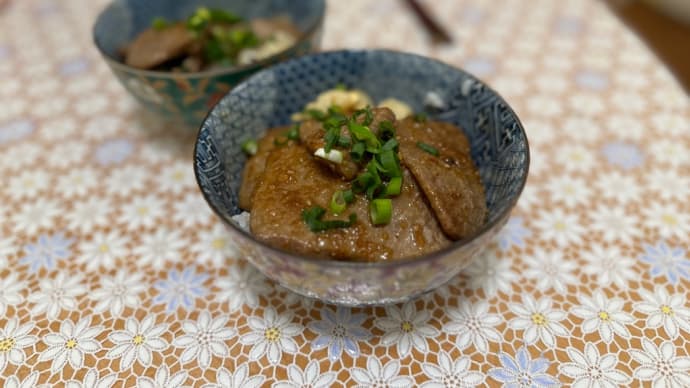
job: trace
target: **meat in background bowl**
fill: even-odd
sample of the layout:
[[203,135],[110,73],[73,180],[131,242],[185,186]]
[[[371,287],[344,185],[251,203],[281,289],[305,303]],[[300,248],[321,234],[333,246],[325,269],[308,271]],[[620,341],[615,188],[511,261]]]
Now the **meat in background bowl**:
[[[228,225],[242,255],[267,276],[295,292],[333,303],[353,306],[400,302],[444,284],[467,266],[494,237],[507,220],[525,184],[529,162],[529,149],[524,131],[516,115],[501,97],[470,74],[435,60],[411,54],[381,50],[350,51],[346,50],[305,56],[265,69],[238,85],[213,108],[201,126],[196,143],[194,166],[198,183],[209,205]],[[362,90],[378,101],[392,96],[408,104],[416,111],[432,110],[431,118],[451,123],[464,129],[471,146],[471,156],[478,168],[485,188],[488,219],[478,232],[434,253],[400,260],[362,263],[301,256],[263,244],[238,226],[232,217],[241,213],[238,203],[238,194],[245,157],[241,144],[246,139],[259,137],[269,128],[290,123],[292,114],[299,111],[318,94],[339,84]]]
[[[323,0],[296,1],[280,0],[115,0],[106,7],[98,17],[93,29],[93,37],[96,46],[113,72],[128,91],[146,108],[167,118],[197,127],[212,106],[229,90],[244,78],[267,66],[288,58],[315,51],[319,48],[325,5]],[[248,65],[227,67],[191,73],[175,73],[164,71],[143,70],[123,64],[121,52],[138,34],[150,27],[157,18],[173,21],[184,21],[201,7],[226,10],[248,20],[260,17],[287,16],[301,34],[294,45],[275,55]]]

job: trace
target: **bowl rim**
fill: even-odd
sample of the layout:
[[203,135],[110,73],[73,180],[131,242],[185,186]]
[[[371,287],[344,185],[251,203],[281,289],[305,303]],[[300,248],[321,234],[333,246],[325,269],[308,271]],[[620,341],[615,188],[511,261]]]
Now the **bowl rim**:
[[240,66],[224,67],[196,72],[179,72],[175,73],[168,71],[139,69],[128,65],[118,60],[106,52],[100,44],[96,34],[96,28],[110,9],[118,0],[112,0],[100,11],[91,28],[93,44],[104,59],[111,67],[124,72],[135,74],[142,76],[154,77],[162,79],[200,79],[210,77],[235,74],[254,69],[263,67],[274,62],[285,53],[311,39],[322,25],[325,18],[326,6],[325,0],[319,0],[313,3],[319,7],[319,16],[301,35],[294,43],[287,48],[264,59],[248,64]]
[[[295,260],[323,266],[347,269],[387,269],[414,263],[429,262],[445,256],[458,249],[471,244],[498,225],[508,219],[524,189],[529,173],[530,159],[530,148],[526,133],[520,119],[512,108],[501,95],[480,79],[468,72],[438,59],[412,53],[387,49],[343,49],[341,50],[329,50],[298,57],[264,69],[245,79],[223,96],[208,112],[201,123],[197,132],[193,153],[193,168],[198,187],[208,205],[219,218],[232,228],[235,234],[273,253]],[[317,56],[343,53],[364,54],[376,52],[386,55],[413,57],[437,63],[453,71],[460,72],[471,77],[496,96],[499,102],[504,104],[513,117],[525,140],[525,171],[520,180],[520,187],[508,206],[491,222],[485,223],[479,230],[467,237],[452,242],[449,246],[423,255],[383,261],[365,262],[332,259],[320,257],[299,255],[283,249],[272,246],[259,240],[250,233],[242,229],[220,211],[205,192],[201,183],[200,174],[196,161],[197,151],[201,132],[213,112],[221,103],[236,88],[244,89],[245,85],[255,78],[272,71],[279,67]]]

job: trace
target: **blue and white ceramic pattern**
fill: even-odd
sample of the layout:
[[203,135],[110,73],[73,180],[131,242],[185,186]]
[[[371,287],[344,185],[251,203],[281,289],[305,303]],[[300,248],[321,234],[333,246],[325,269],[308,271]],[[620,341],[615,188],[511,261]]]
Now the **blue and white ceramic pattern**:
[[[298,58],[261,71],[235,88],[214,107],[201,126],[196,144],[194,166],[197,179],[204,196],[216,213],[227,223],[241,252],[262,272],[282,285],[301,294],[337,304],[360,305],[399,302],[442,285],[462,270],[496,234],[505,223],[523,188],[528,174],[529,150],[525,133],[516,115],[502,98],[472,75],[435,60],[411,54],[380,50],[348,51],[322,53]],[[473,159],[478,166],[485,186],[489,215],[487,225],[476,235],[455,243],[448,248],[426,256],[390,262],[358,263],[300,257],[259,242],[238,227],[230,217],[241,212],[237,205],[237,197],[245,157],[240,145],[245,139],[258,137],[268,128],[289,123],[291,114],[299,111],[319,93],[338,84],[365,90],[375,101],[394,96],[408,103],[417,111],[425,110],[424,102],[430,92],[435,93],[443,102],[443,107],[435,109],[432,117],[455,124],[464,129],[471,143]]]

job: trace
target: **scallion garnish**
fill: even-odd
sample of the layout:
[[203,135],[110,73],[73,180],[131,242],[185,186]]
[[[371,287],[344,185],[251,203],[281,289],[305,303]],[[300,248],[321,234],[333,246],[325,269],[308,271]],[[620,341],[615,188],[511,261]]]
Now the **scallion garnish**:
[[373,113],[371,108],[368,104],[365,108],[358,110],[354,112],[353,117],[356,121],[363,113],[364,117],[362,124],[367,127],[373,120]]
[[378,128],[379,128],[378,135],[380,139],[385,141],[391,139],[395,136],[395,129],[393,125],[390,121],[386,120],[385,120],[381,122],[380,121]]
[[337,143],[338,147],[344,148],[348,148],[352,145],[350,144],[352,143],[350,138],[346,136],[340,136]]
[[402,177],[392,177],[388,183],[385,187],[385,191],[384,192],[385,196],[395,196],[400,195],[402,188]]
[[338,83],[337,85],[336,83],[335,89],[338,90],[347,90],[347,88],[345,84],[343,83]]
[[430,154],[435,156],[439,156],[439,150],[434,147],[428,144],[422,142],[418,142],[416,143],[417,147]]
[[366,151],[366,146],[364,142],[358,142],[353,145],[353,146],[350,152],[350,155],[355,162],[360,162],[363,160],[365,151]]
[[300,126],[299,123],[295,123],[286,134],[286,137],[290,140],[294,140],[296,141],[300,139],[300,134],[299,130]]
[[341,131],[340,127],[332,127],[327,130],[324,137],[325,143],[325,153],[329,153],[332,149],[339,141]]
[[402,175],[400,163],[394,151],[392,150],[385,150],[380,153],[377,158],[385,173],[389,177],[398,177]]
[[252,139],[248,139],[241,144],[241,148],[243,152],[244,152],[248,155],[252,156],[256,154],[258,150],[258,143],[254,140]]
[[375,225],[383,225],[387,224],[391,221],[392,215],[392,203],[391,199],[380,198],[371,200],[370,205],[370,214],[371,222]]
[[353,137],[360,141],[364,141],[367,147],[371,149],[377,150],[380,146],[380,141],[376,137],[372,131],[366,126],[358,124],[354,122],[348,122],[348,128]]
[[344,196],[344,191],[338,190],[331,196],[330,206],[330,210],[335,214],[339,214],[343,212],[347,207],[347,202]]
[[154,18],[151,24],[153,29],[159,31],[164,29],[170,25],[169,21],[166,19],[162,17],[158,17]]
[[350,203],[354,202],[354,194],[352,190],[346,190],[344,191],[343,192],[343,198],[347,204],[352,204]]
[[348,221],[338,220],[323,220],[326,210],[319,206],[316,206],[302,210],[302,218],[309,229],[313,232],[320,232],[332,229],[345,228],[353,226],[356,222],[357,217],[355,213],[349,214]]
[[320,110],[316,109],[308,109],[305,113],[311,118],[317,121],[322,122],[328,117],[328,115]]
[[390,150],[395,151],[397,152],[399,144],[397,140],[395,138],[391,138],[381,147],[381,151],[385,151]]

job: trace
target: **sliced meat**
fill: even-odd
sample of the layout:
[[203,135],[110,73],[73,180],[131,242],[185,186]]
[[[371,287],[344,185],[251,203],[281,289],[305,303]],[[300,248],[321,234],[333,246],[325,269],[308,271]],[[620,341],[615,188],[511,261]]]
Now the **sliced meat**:
[[288,131],[290,127],[279,127],[270,130],[258,140],[258,146],[257,153],[248,159],[243,169],[242,182],[239,192],[239,207],[245,210],[250,211],[252,207],[252,196],[255,188],[263,173],[268,155],[275,146],[274,142],[276,138],[280,137]]
[[369,220],[368,200],[359,195],[343,214],[335,216],[329,210],[323,219],[346,219],[353,212],[359,217],[354,227],[314,233],[310,230],[300,216],[304,209],[317,205],[327,209],[334,190],[347,190],[350,184],[345,182],[318,163],[307,149],[299,144],[274,149],[268,157],[264,174],[254,193],[250,225],[252,233],[259,239],[273,246],[305,255],[346,260],[371,261],[395,259],[421,255],[435,251],[451,244],[450,240],[445,236],[412,175],[406,169],[404,173],[404,183],[401,195],[393,199],[393,217],[390,224],[380,227],[374,227]]
[[193,35],[187,28],[184,23],[178,23],[159,30],[150,28],[137,36],[126,49],[125,63],[130,66],[142,69],[152,69],[169,61],[180,58],[188,53],[195,40]]
[[295,38],[299,37],[301,33],[287,16],[280,16],[267,19],[258,18],[250,20],[251,29],[260,39],[264,40],[269,39],[279,31],[289,34]]
[[[429,122],[425,123],[417,123],[410,119],[399,121],[397,126],[400,144],[401,163],[411,171],[421,187],[444,231],[451,239],[456,240],[469,236],[483,226],[487,213],[484,190],[479,173],[469,154],[469,144],[465,136],[455,127],[449,124]],[[435,157],[416,146],[420,141],[436,148],[440,155]]]

